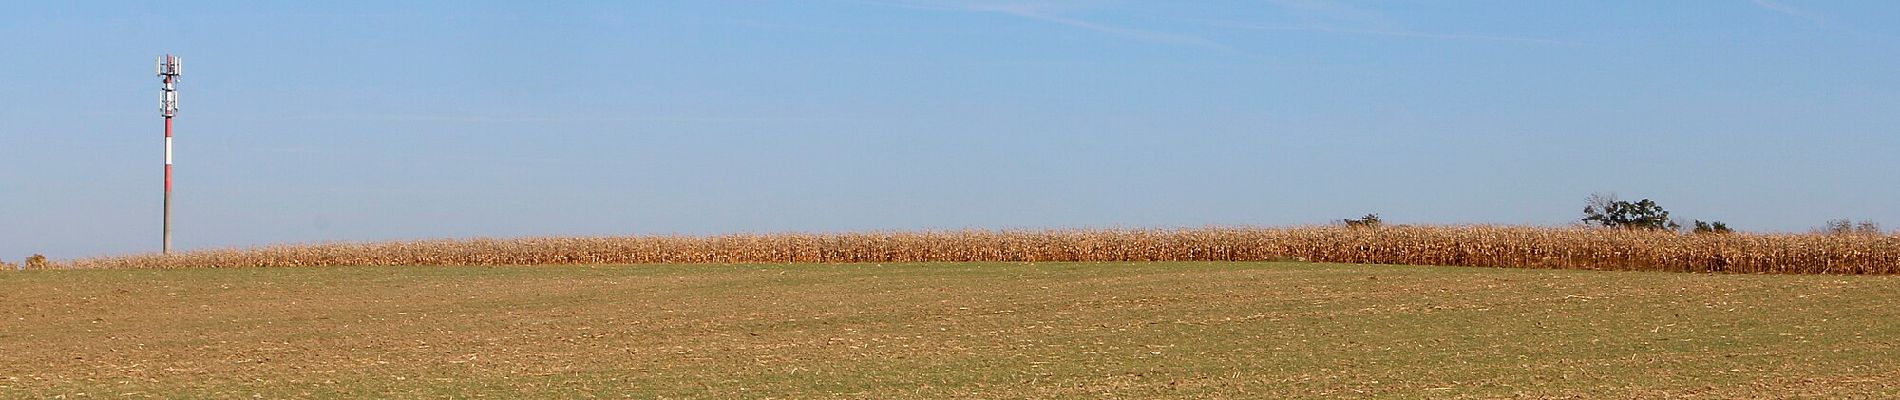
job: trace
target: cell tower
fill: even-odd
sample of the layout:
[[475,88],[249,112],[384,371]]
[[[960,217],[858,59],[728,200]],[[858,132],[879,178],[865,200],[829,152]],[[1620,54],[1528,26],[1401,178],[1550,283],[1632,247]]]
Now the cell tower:
[[161,101],[161,113],[164,118],[164,204],[162,253],[169,254],[171,247],[172,166],[172,119],[177,111],[177,95],[175,85],[181,73],[180,61],[178,57],[168,54],[158,57],[156,64],[156,72],[163,82]]

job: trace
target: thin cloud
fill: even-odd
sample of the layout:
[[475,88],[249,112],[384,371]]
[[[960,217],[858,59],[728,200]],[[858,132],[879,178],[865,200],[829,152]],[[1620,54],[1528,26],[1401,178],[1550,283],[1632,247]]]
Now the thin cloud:
[[[1294,31],[1436,40],[1468,41],[1552,45],[1576,45],[1572,42],[1534,37],[1428,32],[1404,29],[1379,12],[1326,1],[1302,0],[1270,0],[1266,3],[1292,12],[1307,22],[1299,25],[1283,26],[1239,23],[1209,20],[1177,18],[1161,18],[1201,24],[1218,28],[1253,30]],[[1051,23],[1145,42],[1200,47],[1242,54],[1238,49],[1223,43],[1192,35],[1115,26],[1068,16],[1043,3],[986,3],[856,0],[860,3],[928,10],[991,13]]]
[[238,116],[227,119],[235,120],[264,121],[290,120],[305,121],[386,122],[463,123],[694,123],[720,123],[741,124],[766,123],[834,122],[853,121],[853,118],[817,117],[690,116],[536,116],[532,115],[510,116],[447,114],[324,114],[316,115]]
[[1208,21],[1202,21],[1216,26],[1239,29],[1311,32],[1440,40],[1480,41],[1538,44],[1571,45],[1575,43],[1532,37],[1431,32],[1424,32],[1407,29],[1378,11],[1349,6],[1338,2],[1311,0],[1268,0],[1267,2],[1306,22],[1297,25],[1285,26],[1262,25]]
[[1309,26],[1273,26],[1218,22],[1208,22],[1214,26],[1238,29],[1312,32],[1357,35],[1363,35],[1442,40],[1485,41],[1515,43],[1559,45],[1574,45],[1575,43],[1558,40],[1528,37],[1426,32],[1398,30],[1357,29]]
[[1143,42],[1206,48],[1229,52],[1240,53],[1237,49],[1222,43],[1192,35],[1116,26],[1062,15],[1039,3],[980,3],[944,2],[878,1],[860,1],[860,3],[928,10],[974,12],[1003,15],[1072,27]]
[[1766,10],[1785,15],[1806,20],[1817,25],[1824,25],[1825,21],[1821,16],[1801,9],[1771,0],[1752,0],[1753,4]]
[[1055,15],[1037,7],[1018,4],[1016,5],[984,6],[973,6],[968,10],[997,13],[1052,23],[1109,34],[1146,42],[1204,47],[1227,51],[1235,51],[1232,47],[1196,36],[1113,26],[1072,18]]
[[1371,10],[1355,7],[1332,1],[1304,0],[1267,0],[1266,3],[1291,13],[1306,22],[1302,25],[1311,26],[1315,25],[1334,26],[1342,25],[1364,27],[1371,30],[1385,31],[1402,30],[1398,25],[1381,13]]

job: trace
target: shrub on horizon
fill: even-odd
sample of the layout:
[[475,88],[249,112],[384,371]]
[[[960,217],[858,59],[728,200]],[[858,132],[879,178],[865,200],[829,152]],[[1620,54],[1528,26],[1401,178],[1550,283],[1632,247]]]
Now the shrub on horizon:
[[1360,218],[1354,219],[1346,219],[1342,220],[1348,228],[1380,228],[1382,225],[1382,221],[1376,213],[1368,214]]
[[47,261],[46,257],[40,254],[35,254],[25,259],[24,269],[47,269]]
[[1734,231],[1723,222],[1719,221],[1707,222],[1695,219],[1694,224],[1693,233],[1700,234],[1729,234]]

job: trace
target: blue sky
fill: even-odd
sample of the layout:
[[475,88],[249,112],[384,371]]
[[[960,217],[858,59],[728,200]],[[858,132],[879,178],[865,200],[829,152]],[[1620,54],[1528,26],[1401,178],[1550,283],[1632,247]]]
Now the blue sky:
[[1836,217],[1900,224],[1900,134],[1900,2],[1862,1],[1257,1],[1203,2],[835,1],[789,2],[27,2],[0,16],[0,51],[0,259],[15,261],[36,252],[59,258],[155,251],[159,245],[162,143],[152,58],[168,51],[184,58],[176,144],[176,244],[182,250],[280,243],[425,238],[919,229],[1304,225],[1376,212],[1397,223],[1569,225],[1594,191],[1656,200],[1683,219],[1717,219],[1750,231],[1804,231]]

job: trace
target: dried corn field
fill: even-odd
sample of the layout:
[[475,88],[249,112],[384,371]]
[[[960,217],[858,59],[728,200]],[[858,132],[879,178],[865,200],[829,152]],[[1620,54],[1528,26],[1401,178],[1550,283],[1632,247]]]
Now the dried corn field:
[[1484,226],[1427,227],[1403,226],[1373,229],[1334,227],[1267,228],[1207,228],[1168,230],[959,231],[820,234],[749,234],[710,236],[657,236],[448,240],[290,245],[245,249],[195,251],[170,255],[141,255],[81,259],[50,263],[46,267],[65,269],[130,268],[213,268],[368,265],[514,265],[679,263],[1031,262],[1078,261],[1235,261],[1300,260],[1320,262],[1569,269],[1704,272],[1836,274],[1890,274],[1900,272],[1900,236],[1784,234],[1697,235],[1629,230]]

